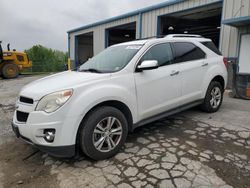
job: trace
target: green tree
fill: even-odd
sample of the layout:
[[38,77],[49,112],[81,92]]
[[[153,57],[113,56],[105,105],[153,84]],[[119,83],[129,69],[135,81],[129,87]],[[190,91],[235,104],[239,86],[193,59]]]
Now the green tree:
[[36,45],[31,48],[25,51],[28,55],[33,64],[32,71],[35,72],[57,72],[62,71],[66,69],[65,65],[67,64],[68,54],[67,52],[63,52],[58,50],[53,50],[49,48],[47,48],[41,45]]

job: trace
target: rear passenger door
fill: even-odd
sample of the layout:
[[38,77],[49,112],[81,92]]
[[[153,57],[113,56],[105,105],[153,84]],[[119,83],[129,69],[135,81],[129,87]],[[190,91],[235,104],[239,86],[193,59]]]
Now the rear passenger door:
[[174,59],[174,63],[180,65],[181,87],[181,105],[187,104],[196,100],[200,99],[202,96],[202,85],[207,69],[206,55],[201,49],[194,44],[190,42],[173,42],[172,45],[174,53],[175,58]]

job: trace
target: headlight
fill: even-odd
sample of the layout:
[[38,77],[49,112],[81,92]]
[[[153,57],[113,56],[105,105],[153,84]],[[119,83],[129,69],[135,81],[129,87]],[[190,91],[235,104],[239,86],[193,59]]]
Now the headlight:
[[70,97],[72,96],[73,92],[73,90],[71,89],[67,90],[66,90],[53,93],[47,95],[42,98],[38,103],[36,109],[36,111],[44,111],[48,113],[54,112],[55,111],[65,104]]

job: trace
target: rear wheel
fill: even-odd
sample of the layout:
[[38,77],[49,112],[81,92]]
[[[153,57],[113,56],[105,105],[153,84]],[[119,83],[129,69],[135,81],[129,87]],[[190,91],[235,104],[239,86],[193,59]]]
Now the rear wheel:
[[212,81],[209,86],[207,90],[207,91],[203,104],[201,105],[201,109],[206,112],[212,113],[218,111],[222,103],[223,99],[223,90],[222,86],[219,82],[215,81]]
[[12,63],[5,63],[7,64],[3,65],[2,70],[2,74],[3,78],[9,79],[14,78],[16,78],[18,76],[19,72],[18,66],[16,64]]
[[79,134],[80,146],[83,152],[88,156],[93,159],[98,160],[109,158],[117,154],[123,145],[126,139],[128,132],[128,125],[127,121],[125,117],[121,111],[115,108],[106,106],[107,107],[101,107],[96,109],[91,112],[87,116],[81,127]]

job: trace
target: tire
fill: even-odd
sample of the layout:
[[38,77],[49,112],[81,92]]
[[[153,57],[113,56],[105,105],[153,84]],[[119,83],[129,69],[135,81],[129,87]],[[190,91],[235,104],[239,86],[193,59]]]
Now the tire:
[[211,113],[217,112],[219,109],[221,105],[223,100],[223,96],[224,90],[219,82],[215,81],[212,81],[208,87],[204,101],[202,105],[201,104],[201,109],[206,112]]
[[[119,110],[113,107],[105,106],[97,108],[90,112],[82,123],[79,134],[79,141],[80,147],[83,153],[84,153],[91,158],[95,160],[102,160],[113,156],[118,153],[121,148],[124,144],[128,133],[128,124],[126,119],[123,113]],[[110,129],[107,128],[108,122],[113,122],[108,125],[112,125]]]
[[4,65],[3,64],[2,70],[2,74],[3,78],[9,79],[14,78],[16,78],[19,74],[19,70],[17,65],[13,63],[8,63]]

